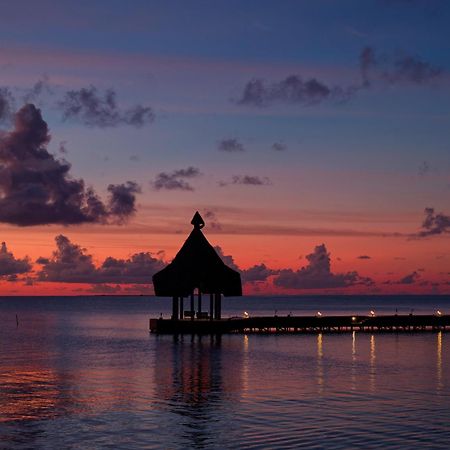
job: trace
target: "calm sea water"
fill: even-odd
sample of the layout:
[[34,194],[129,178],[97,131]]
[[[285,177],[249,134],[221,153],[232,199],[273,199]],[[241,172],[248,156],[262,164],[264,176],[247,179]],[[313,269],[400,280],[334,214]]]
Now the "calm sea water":
[[[0,298],[0,449],[76,449],[119,448],[134,449],[161,448],[167,449],[296,448],[450,448],[450,333],[303,335],[227,335],[220,338],[155,336],[148,333],[149,316],[169,315],[170,299],[100,297],[60,298]],[[310,314],[319,310],[326,314],[366,313],[373,308],[378,314],[409,311],[431,313],[436,309],[450,313],[450,297],[379,297],[243,298],[224,301],[225,316],[241,315],[244,310],[252,314]]]

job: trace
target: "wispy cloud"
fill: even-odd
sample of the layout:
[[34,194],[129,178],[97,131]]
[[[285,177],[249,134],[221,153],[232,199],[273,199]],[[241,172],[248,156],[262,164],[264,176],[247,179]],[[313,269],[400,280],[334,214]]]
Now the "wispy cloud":
[[280,81],[268,83],[261,79],[255,78],[249,81],[245,86],[241,97],[237,103],[241,105],[247,105],[257,107],[266,107],[278,103],[297,104],[305,106],[316,105],[328,100],[334,102],[341,103],[347,101],[354,95],[355,91],[353,87],[343,87],[335,85],[330,85],[315,78],[304,79],[299,75],[292,74],[288,76]]
[[443,69],[426,61],[419,56],[408,54],[404,52],[398,52],[394,54],[379,53],[372,47],[367,46],[360,52],[360,68],[364,86],[369,88],[374,80],[386,82],[390,84],[409,84],[424,85],[436,81],[443,73]]
[[264,177],[249,175],[234,175],[229,183],[224,181],[219,182],[219,186],[223,187],[231,184],[234,185],[261,186],[270,185],[271,183],[269,177]]
[[98,91],[97,87],[91,86],[77,90],[71,90],[65,93],[64,98],[58,102],[58,106],[63,115],[63,120],[75,120],[89,127],[115,127],[119,125],[131,125],[136,127],[140,127],[154,121],[154,114],[152,108],[148,106],[136,105],[130,108],[126,109],[121,108],[117,102],[117,95],[114,89],[107,89],[103,94]]
[[245,151],[243,144],[239,142],[236,138],[228,138],[226,139],[220,140],[218,143],[218,150],[224,152],[232,153],[241,152]]
[[155,190],[172,190],[193,191],[194,189],[190,183],[185,179],[193,179],[198,177],[202,174],[198,168],[191,166],[185,169],[179,169],[169,173],[167,172],[161,172],[156,176],[155,180],[151,182],[151,184]]

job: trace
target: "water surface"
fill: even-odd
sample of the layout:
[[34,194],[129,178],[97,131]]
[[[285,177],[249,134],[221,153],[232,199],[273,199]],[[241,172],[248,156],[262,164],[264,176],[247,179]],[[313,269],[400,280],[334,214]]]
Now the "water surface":
[[[0,448],[67,448],[71,449],[108,448],[146,449],[151,448],[359,448],[447,448],[450,441],[450,333],[375,334],[365,333],[301,335],[225,335],[220,338],[155,336],[148,333],[148,317],[169,314],[170,300],[142,298],[62,298],[0,299]],[[327,313],[364,313],[376,307],[377,312],[431,312],[435,309],[450,310],[449,297],[328,298],[242,298],[224,302],[225,315],[240,315],[244,309],[253,314],[310,314],[317,310]]]

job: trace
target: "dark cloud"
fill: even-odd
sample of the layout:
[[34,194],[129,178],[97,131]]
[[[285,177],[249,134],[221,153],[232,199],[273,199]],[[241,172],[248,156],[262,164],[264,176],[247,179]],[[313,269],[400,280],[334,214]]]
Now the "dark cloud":
[[11,92],[8,88],[0,88],[0,122],[6,121],[10,119],[13,113],[14,109],[14,98]]
[[415,271],[405,276],[399,280],[396,284],[414,284],[420,277],[419,273]]
[[227,139],[224,139],[218,142],[218,150],[220,151],[232,153],[237,152],[241,152],[245,151],[243,144],[242,144],[235,138],[231,138]]
[[426,237],[430,236],[450,233],[450,216],[445,215],[442,213],[436,213],[434,209],[429,207],[424,209],[425,218],[422,224],[422,230],[416,234],[416,237]]
[[68,153],[67,146],[67,141],[61,141],[59,144],[58,148],[58,152],[63,155],[66,155]]
[[268,84],[261,79],[254,78],[248,82],[244,88],[241,98],[238,100],[238,104],[259,107],[269,106],[276,103],[298,104],[308,106],[318,104],[328,100],[339,103],[347,101],[355,94],[354,87],[344,88],[337,86],[330,86],[314,78],[304,80],[300,75],[291,75],[280,81]]
[[48,125],[42,118],[40,110],[31,104],[26,104],[14,115],[14,129],[0,136],[0,221],[22,226],[49,224],[65,224],[122,222],[135,211],[135,194],[140,191],[135,182],[108,186],[109,197],[106,206],[92,188],[86,188],[83,179],[71,179],[70,172],[71,165],[65,160],[59,160],[49,153],[46,147],[50,140]]
[[426,175],[430,170],[430,165],[427,161],[423,161],[419,166],[418,170],[418,174],[422,176]]
[[114,127],[120,125],[131,125],[137,127],[153,122],[154,118],[153,110],[149,107],[137,105],[129,109],[123,109],[117,104],[116,93],[113,89],[106,90],[103,95],[93,85],[77,90],[73,90],[66,92],[63,99],[57,103],[63,114],[63,120],[75,119],[85,125],[92,127]]
[[271,146],[272,150],[279,152],[281,151],[285,151],[287,148],[288,147],[284,144],[280,142],[276,142]]
[[192,191],[195,189],[185,180],[196,178],[202,174],[199,169],[191,166],[189,168],[176,170],[170,173],[164,172],[159,173],[151,184],[155,190],[160,190],[164,189],[169,190],[175,190]]
[[236,175],[232,177],[231,182],[221,181],[219,182],[219,186],[223,187],[231,184],[238,185],[246,185],[257,186],[270,185],[271,183],[269,178],[265,177],[254,176],[248,175]]
[[108,206],[108,214],[114,218],[115,222],[119,223],[123,223],[132,215],[136,212],[135,203],[135,194],[140,193],[141,189],[139,185],[136,182],[128,181],[125,183],[116,185],[110,184],[107,189],[109,193]]
[[279,271],[268,268],[264,263],[258,264],[251,267],[247,269],[242,269],[238,267],[234,260],[233,256],[224,254],[222,248],[219,246],[215,246],[214,248],[225,264],[231,268],[237,271],[241,274],[241,278],[243,283],[250,282],[250,283],[259,282],[265,282],[270,276],[275,275],[279,273]]
[[31,265],[28,258],[19,259],[14,257],[13,253],[9,252],[5,242],[2,242],[0,249],[0,277],[6,277],[4,276],[13,277],[8,280],[11,281],[16,281],[18,274],[23,274],[31,271]]
[[362,277],[355,271],[335,274],[331,272],[330,256],[324,244],[316,246],[314,252],[306,256],[308,264],[296,271],[289,269],[285,269],[281,270],[278,276],[274,278],[274,284],[279,287],[290,289],[313,289],[336,288],[343,288],[356,285],[370,285],[374,282],[369,278]]
[[380,80],[393,84],[407,83],[410,84],[426,84],[434,81],[443,74],[442,68],[433,65],[423,60],[419,56],[408,55],[403,53],[394,55],[377,54],[374,48],[370,47],[365,47],[360,54],[360,69],[364,87],[369,87],[373,79]]
[[110,283],[119,284],[148,284],[153,274],[164,267],[165,263],[159,259],[153,258],[149,252],[143,252],[134,254],[127,259],[119,259],[112,257],[107,257],[99,267],[94,266],[93,258],[85,249],[73,243],[66,236],[60,235],[55,238],[57,248],[51,258],[40,258],[36,261],[43,265],[38,274],[38,280],[43,281],[75,283],[106,284]]
[[268,268],[264,263],[262,263],[253,266],[247,269],[241,270],[243,282],[263,282],[267,281],[268,277],[279,273],[279,271]]
[[232,184],[250,185],[257,186],[263,185],[267,185],[271,184],[269,178],[265,177],[254,176],[248,175],[237,175],[232,177]]
[[365,255],[361,255],[357,257],[357,259],[366,260],[371,259],[371,256]]

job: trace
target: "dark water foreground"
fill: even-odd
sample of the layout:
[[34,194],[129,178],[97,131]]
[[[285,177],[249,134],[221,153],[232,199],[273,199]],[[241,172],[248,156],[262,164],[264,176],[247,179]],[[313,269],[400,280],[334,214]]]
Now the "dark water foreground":
[[[221,338],[156,336],[148,334],[148,317],[168,313],[170,303],[142,298],[106,298],[0,299],[0,448],[72,448],[76,449],[113,448],[300,448],[447,448],[450,441],[450,333],[400,334],[355,333],[336,335],[225,335]],[[319,310],[330,313],[367,313],[368,309],[431,312],[436,308],[450,308],[449,298],[423,297],[415,298],[342,299],[242,299],[238,304],[229,303],[229,315],[239,314],[244,308],[252,314],[283,313]],[[20,322],[16,327],[16,312]]]

